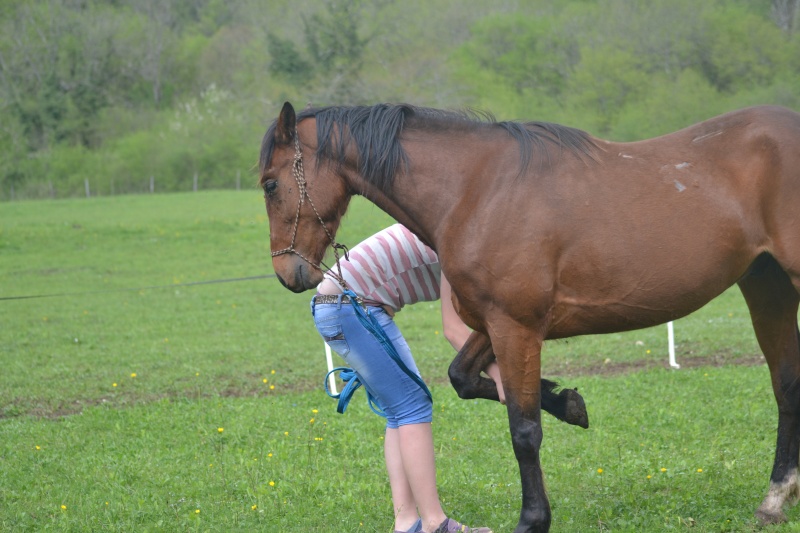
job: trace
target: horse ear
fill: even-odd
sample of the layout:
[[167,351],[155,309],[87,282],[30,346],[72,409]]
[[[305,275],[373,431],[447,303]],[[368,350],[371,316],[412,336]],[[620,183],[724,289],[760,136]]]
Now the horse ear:
[[287,101],[284,104],[277,121],[275,133],[275,141],[279,144],[287,144],[291,142],[294,137],[296,126],[296,116],[295,111],[291,103]]

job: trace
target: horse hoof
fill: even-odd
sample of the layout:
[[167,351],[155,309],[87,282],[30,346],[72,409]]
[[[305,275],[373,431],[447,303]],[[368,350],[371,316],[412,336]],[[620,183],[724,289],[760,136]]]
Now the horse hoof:
[[558,394],[566,399],[566,407],[564,421],[572,425],[576,425],[585,429],[589,427],[588,414],[584,400],[576,389],[564,389]]
[[756,511],[755,515],[759,523],[764,526],[769,525],[775,524],[779,524],[783,523],[787,521],[786,515],[781,511],[773,511],[765,509],[760,508]]

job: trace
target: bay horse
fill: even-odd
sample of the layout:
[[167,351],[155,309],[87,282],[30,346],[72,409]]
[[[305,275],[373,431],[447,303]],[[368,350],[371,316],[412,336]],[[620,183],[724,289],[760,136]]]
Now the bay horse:
[[406,105],[338,106],[296,112],[288,101],[263,138],[259,168],[268,216],[274,270],[283,285],[296,293],[313,288],[323,279],[320,264],[353,195],[363,195],[437,251],[459,315],[475,332],[449,368],[452,383],[461,397],[490,397],[487,384],[476,375],[484,360],[496,356],[505,390],[510,431],[522,483],[522,506],[516,533],[547,532],[552,518],[541,469],[541,351],[544,340],[629,330],[670,322],[696,310],[737,282],[749,308],[757,340],[768,364],[778,412],[776,451],[768,492],[755,514],[762,523],[785,522],[784,506],[797,501],[800,451],[800,334],[797,321],[800,276],[800,114],[784,108],[763,106],[731,112],[661,137],[626,144],[603,140],[576,129],[544,122],[497,122],[489,115],[443,111]]

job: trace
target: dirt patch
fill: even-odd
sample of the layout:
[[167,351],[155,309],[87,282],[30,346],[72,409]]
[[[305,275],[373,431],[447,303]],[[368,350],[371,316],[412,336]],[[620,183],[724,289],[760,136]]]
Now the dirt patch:
[[[600,362],[589,365],[571,365],[567,363],[552,365],[547,365],[542,374],[570,377],[595,375],[604,376],[612,376],[659,368],[671,369],[667,361],[662,358],[656,359],[655,358],[624,362]],[[762,354],[736,355],[722,352],[708,356],[690,356],[677,357],[677,361],[681,368],[720,367],[732,365],[739,366],[754,366],[765,364],[765,360]]]

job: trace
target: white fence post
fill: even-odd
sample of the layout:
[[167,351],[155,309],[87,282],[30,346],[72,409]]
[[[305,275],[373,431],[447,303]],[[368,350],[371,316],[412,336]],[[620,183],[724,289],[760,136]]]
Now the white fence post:
[[90,198],[90,189],[89,182],[88,178],[85,178],[84,182],[85,186],[85,193],[87,198]]
[[326,358],[329,375],[329,389],[332,394],[338,394],[335,381],[335,376],[333,373],[329,373],[333,370],[332,354],[331,349],[327,343],[325,343],[325,348]]
[[671,368],[678,369],[681,367],[676,361],[675,353],[674,330],[673,322],[671,321],[667,323],[668,333],[669,364]]
[[197,192],[198,188],[198,177],[197,172],[195,172],[193,178],[193,191],[196,192]]

